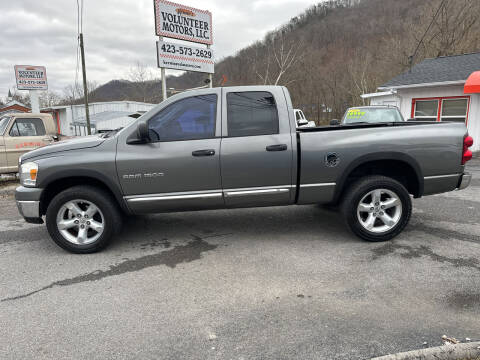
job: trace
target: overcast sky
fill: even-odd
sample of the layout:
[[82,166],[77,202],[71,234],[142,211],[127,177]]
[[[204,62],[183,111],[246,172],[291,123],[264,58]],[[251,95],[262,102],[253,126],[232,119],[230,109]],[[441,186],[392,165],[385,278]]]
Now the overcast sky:
[[[65,86],[73,83],[75,78],[77,39],[77,0],[10,0],[0,2],[0,97],[5,98],[9,88],[15,87],[14,65],[45,65],[47,70],[49,89],[61,92]],[[138,61],[148,66],[156,67],[154,19],[152,0],[84,0],[84,11],[83,30],[85,42],[88,79],[102,84],[112,79],[126,78],[127,71]],[[211,11],[213,15],[214,45],[217,59],[233,54],[243,47],[263,37],[267,32],[276,28],[318,1],[308,0],[180,0],[179,3]],[[173,70],[166,73],[179,74]]]

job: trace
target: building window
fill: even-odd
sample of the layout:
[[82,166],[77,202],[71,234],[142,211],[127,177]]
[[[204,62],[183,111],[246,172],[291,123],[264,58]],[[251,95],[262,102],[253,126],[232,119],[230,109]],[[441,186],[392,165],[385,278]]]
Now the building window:
[[470,98],[467,96],[465,97],[441,97],[435,98],[413,99],[412,102],[412,117],[422,121],[438,121],[461,122],[466,123],[468,120],[468,111]]
[[415,110],[414,117],[422,120],[423,121],[437,121],[438,113],[438,106],[439,100],[419,100],[415,102]]
[[444,99],[442,102],[442,110],[441,121],[467,122],[466,121],[468,106],[468,99],[464,98],[458,99]]

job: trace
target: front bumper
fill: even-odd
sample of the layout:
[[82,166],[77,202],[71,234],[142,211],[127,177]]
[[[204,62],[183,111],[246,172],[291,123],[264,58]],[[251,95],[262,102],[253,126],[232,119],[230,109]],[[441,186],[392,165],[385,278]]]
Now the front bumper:
[[16,188],[15,195],[17,205],[19,212],[24,218],[27,222],[34,223],[43,223],[40,207],[40,201],[43,189],[35,188],[28,188],[21,186]]
[[40,201],[17,201],[17,206],[20,213],[24,218],[39,218],[41,217],[40,212]]
[[468,187],[471,181],[472,175],[469,173],[464,173],[461,177],[458,186],[457,190],[462,190]]

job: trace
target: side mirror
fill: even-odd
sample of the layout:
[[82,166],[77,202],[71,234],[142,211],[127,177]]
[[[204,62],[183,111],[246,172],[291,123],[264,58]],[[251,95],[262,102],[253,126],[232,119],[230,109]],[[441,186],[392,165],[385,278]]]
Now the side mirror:
[[298,125],[301,126],[303,126],[308,124],[308,121],[305,119],[301,119],[298,121]]
[[340,121],[337,119],[333,119],[330,121],[330,125],[333,126],[335,126],[340,125]]
[[150,140],[149,138],[148,123],[145,121],[139,121],[137,125],[137,136],[140,141],[145,143],[149,141]]
[[144,144],[150,142],[149,132],[148,127],[148,123],[145,121],[139,121],[137,125],[137,129],[136,133],[132,133],[128,138],[127,140],[127,144],[133,145],[138,144]]

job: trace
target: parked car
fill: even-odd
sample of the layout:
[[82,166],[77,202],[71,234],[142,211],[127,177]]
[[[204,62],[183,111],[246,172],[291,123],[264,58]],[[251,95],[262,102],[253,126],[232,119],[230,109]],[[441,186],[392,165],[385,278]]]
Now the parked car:
[[45,214],[47,228],[52,238],[60,246],[75,253],[87,253],[101,250],[122,226],[122,214],[137,214],[208,209],[313,204],[339,204],[346,223],[357,236],[368,241],[383,241],[393,238],[405,228],[412,213],[412,198],[466,188],[472,176],[464,171],[464,163],[473,156],[468,148],[473,142],[463,123],[421,123],[400,122],[297,128],[289,92],[284,86],[247,86],[195,90],[175,95],[160,104],[117,133],[107,137],[93,136],[45,146],[21,156],[21,186],[15,190],[18,209],[27,222],[42,223]]
[[[393,106],[388,106],[377,105],[373,106],[364,106],[348,108],[343,117],[340,123],[343,124],[366,123],[398,122],[402,122],[405,121],[401,113],[397,107]],[[330,125],[338,125],[339,123],[335,121]]]
[[294,114],[296,121],[297,127],[314,127],[316,126],[315,122],[307,120],[302,110],[298,109],[294,109]]
[[55,123],[51,115],[43,113],[10,113],[0,118],[0,174],[9,173],[16,173],[18,170],[19,157],[23,154],[37,148],[51,143],[58,140]]

